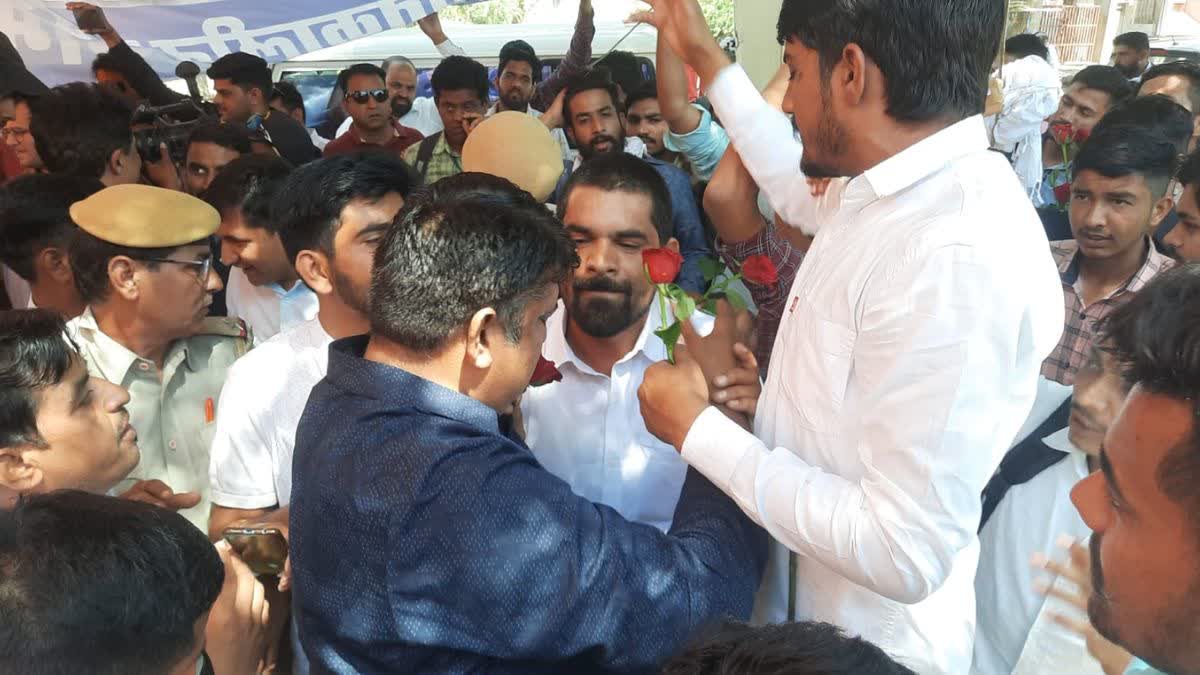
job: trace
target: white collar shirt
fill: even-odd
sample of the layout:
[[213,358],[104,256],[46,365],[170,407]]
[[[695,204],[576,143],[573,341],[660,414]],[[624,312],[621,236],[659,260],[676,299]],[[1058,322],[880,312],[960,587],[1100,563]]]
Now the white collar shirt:
[[332,340],[315,317],[283,332],[254,349],[233,365],[223,388],[210,455],[209,473],[212,502],[217,506],[240,509],[265,509],[276,505],[285,506],[290,502],[292,457],[297,427],[312,388],[326,375],[329,346]]
[[[675,448],[655,438],[644,426],[636,393],[648,367],[667,358],[664,345],[653,333],[662,324],[655,302],[633,349],[613,366],[611,377],[595,371],[576,355],[566,339],[566,313],[562,303],[548,321],[543,357],[555,362],[563,376],[562,381],[527,390],[521,402],[527,444],[542,466],[569,484],[575,493],[591,501],[612,507],[627,520],[644,523],[666,531],[671,525],[687,468]],[[712,321],[701,317],[697,322]]]
[[[1062,603],[1051,602],[1035,589],[1034,584],[1041,576],[1030,563],[1036,552],[1053,556],[1057,550],[1056,540],[1062,535],[1084,540],[1091,534],[1070,500],[1071,488],[1089,474],[1086,454],[1071,444],[1065,428],[1042,440],[1049,448],[1068,453],[1066,458],[1040,473],[1026,483],[1010,487],[980,535],[980,561],[975,583],[977,599],[977,626],[971,672],[980,675],[1007,675],[1014,672],[1019,661],[1043,661],[1055,654],[1074,652],[1075,659],[1088,656],[1083,641],[1060,627],[1043,626],[1036,637],[1031,631],[1040,613],[1047,607],[1062,612]],[[1033,673],[1065,672],[1081,673],[1074,667],[1026,671]]]
[[[1040,364],[1058,342],[1064,319],[1059,278],[1042,225],[1004,157],[990,151],[982,120],[978,115],[945,128],[852,179],[833,180],[823,197],[813,199],[806,189],[790,198],[817,235],[792,286],[751,435],[710,407],[695,421],[683,445],[682,458],[730,495],[776,539],[755,612],[757,621],[785,621],[792,602],[797,619],[831,622],[874,643],[919,673],[967,673],[971,662],[975,615],[974,588],[982,491],[1032,407]],[[714,103],[761,98],[739,67],[724,70],[709,91]],[[795,574],[789,575],[789,549],[795,552]]]
[[239,267],[232,267],[230,272],[226,295],[227,312],[229,316],[242,319],[250,331],[255,346],[262,344],[282,331],[314,318],[318,313],[319,304],[315,293],[300,280],[288,291],[277,284],[254,286]]

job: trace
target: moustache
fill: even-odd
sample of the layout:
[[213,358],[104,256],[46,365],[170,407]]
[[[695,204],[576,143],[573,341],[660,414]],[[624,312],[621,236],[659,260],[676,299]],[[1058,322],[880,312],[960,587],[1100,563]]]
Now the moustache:
[[618,293],[626,295],[632,295],[632,287],[630,283],[626,282],[622,282],[606,277],[597,277],[593,278],[576,280],[572,285],[573,290],[577,292],[601,292]]
[[600,143],[608,142],[611,146],[616,147],[616,139],[611,136],[601,134],[593,137],[590,144],[594,150]]

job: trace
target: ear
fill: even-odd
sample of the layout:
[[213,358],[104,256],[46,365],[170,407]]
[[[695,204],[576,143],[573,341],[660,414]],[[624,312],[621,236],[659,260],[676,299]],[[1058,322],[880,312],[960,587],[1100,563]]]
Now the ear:
[[680,247],[679,243],[677,239],[672,236],[666,243],[663,247],[678,253],[680,252]]
[[295,265],[296,270],[303,282],[319,295],[330,295],[333,291],[333,286],[331,280],[332,276],[327,258],[321,253],[310,250],[303,250],[298,253]]
[[[840,92],[840,97],[850,106],[858,106],[866,95],[866,77],[868,65],[868,59],[860,46],[851,42],[844,47],[841,62],[836,65],[831,75],[831,89],[835,92]],[[834,98],[839,97],[838,93],[834,93]]]
[[66,251],[60,248],[52,246],[43,249],[36,255],[35,265],[39,270],[49,275],[51,279],[60,284],[73,283],[73,273],[70,267],[68,255]]
[[618,116],[621,127],[623,130],[627,130],[628,126],[627,125],[627,117],[625,112],[618,112]]
[[1174,206],[1174,200],[1169,189],[1168,194],[1158,200],[1153,207],[1151,217],[1151,232],[1153,232],[1161,223]]
[[137,280],[137,268],[133,260],[125,256],[116,256],[108,262],[108,276],[113,292],[128,300],[136,300],[140,295]]
[[40,467],[27,460],[27,455],[37,449],[27,445],[22,446],[0,447],[0,493],[6,490],[18,493],[26,493],[32,491],[43,483],[44,474]]
[[117,149],[112,152],[109,157],[107,169],[110,174],[114,176],[120,176],[125,162],[129,160],[126,157],[126,149]]
[[564,118],[562,127],[572,146],[578,146],[577,140],[576,140],[570,120]]
[[496,345],[495,339],[504,339],[503,328],[500,324],[499,318],[495,308],[486,307],[476,312],[472,317],[468,325],[466,339],[466,358],[476,369],[485,370],[491,367],[494,361],[493,349]]

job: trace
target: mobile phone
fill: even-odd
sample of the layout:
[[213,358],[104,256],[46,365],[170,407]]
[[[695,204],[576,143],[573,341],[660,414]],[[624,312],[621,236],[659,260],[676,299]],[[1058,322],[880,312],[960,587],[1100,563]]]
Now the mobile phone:
[[232,527],[223,531],[223,537],[231,546],[240,559],[257,575],[277,575],[283,572],[289,552],[288,543],[280,531],[274,528],[256,528]]
[[84,31],[98,31],[103,30],[108,26],[100,9],[96,8],[72,9],[78,27]]

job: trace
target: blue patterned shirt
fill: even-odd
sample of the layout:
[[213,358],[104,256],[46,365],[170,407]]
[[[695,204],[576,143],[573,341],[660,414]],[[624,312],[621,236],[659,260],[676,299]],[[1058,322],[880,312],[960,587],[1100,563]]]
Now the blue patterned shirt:
[[336,342],[331,346],[327,377],[314,388],[297,432],[290,525],[295,603],[301,641],[315,672],[499,673],[650,671],[676,652],[701,628],[724,618],[748,618],[765,560],[766,536],[737,506],[696,472],[688,472],[670,533],[622,519],[616,511],[575,496],[567,484],[543,469],[524,445],[503,431],[495,411],[482,403],[393,367],[363,359],[366,336]]

